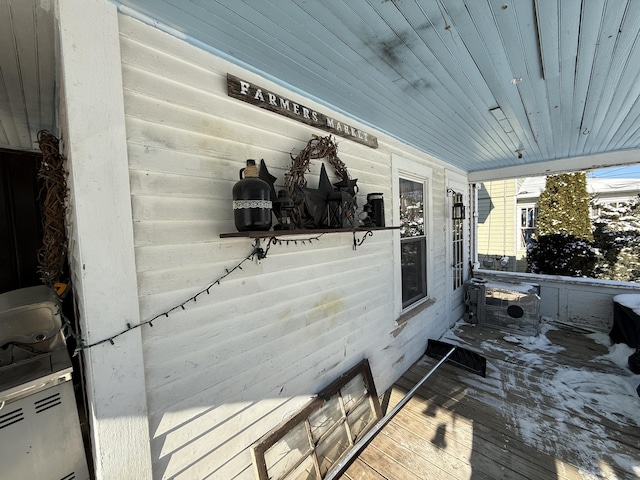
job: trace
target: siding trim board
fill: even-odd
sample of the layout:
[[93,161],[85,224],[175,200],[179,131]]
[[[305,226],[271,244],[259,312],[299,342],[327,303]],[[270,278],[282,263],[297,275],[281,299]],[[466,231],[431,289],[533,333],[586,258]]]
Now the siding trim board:
[[[72,282],[82,335],[87,344],[106,338],[119,331],[128,323],[139,324],[138,289],[135,266],[125,122],[123,98],[117,9],[113,4],[99,0],[71,0],[55,3],[58,22],[61,81],[61,125],[64,155],[68,161],[69,208],[68,212],[69,260],[73,275]],[[96,478],[145,479],[152,476],[142,337],[139,328],[120,337],[115,345],[106,344],[82,351],[91,440]]]

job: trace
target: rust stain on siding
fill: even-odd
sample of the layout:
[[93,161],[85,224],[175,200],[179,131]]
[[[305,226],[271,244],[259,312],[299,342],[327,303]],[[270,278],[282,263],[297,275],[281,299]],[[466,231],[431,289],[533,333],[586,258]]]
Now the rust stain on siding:
[[345,305],[341,297],[335,293],[327,293],[320,298],[305,314],[307,325],[330,318],[333,318],[332,322],[336,322],[340,313],[345,309]]
[[293,317],[292,313],[290,308],[288,308],[285,310],[279,315],[278,322],[279,323],[285,324],[291,321]]
[[323,313],[325,317],[329,317],[337,314],[344,310],[345,306],[343,301],[341,297],[335,293],[331,292],[332,293],[325,294],[319,301],[314,304],[314,308],[319,308]]

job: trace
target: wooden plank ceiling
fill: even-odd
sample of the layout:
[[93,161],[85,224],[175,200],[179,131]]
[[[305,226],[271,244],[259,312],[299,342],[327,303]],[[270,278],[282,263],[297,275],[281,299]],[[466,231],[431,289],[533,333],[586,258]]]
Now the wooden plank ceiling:
[[[633,0],[334,0],[323,2],[308,0],[113,0],[121,11],[168,27],[182,37],[214,51],[273,80],[469,172],[523,166],[558,159],[637,149],[640,145],[640,50],[637,45],[640,28],[640,2]],[[11,47],[0,52],[0,144],[27,148],[33,141],[33,125],[51,124],[52,100],[46,109],[41,105],[51,95],[52,67],[42,58],[54,42],[42,42],[50,27],[42,25],[42,1],[0,0],[0,44]]]
[[327,2],[304,0],[251,1],[225,0],[121,0],[122,4],[143,13],[266,74],[399,139],[469,172],[635,148],[640,145],[640,81],[640,50],[637,45],[640,26],[640,1],[518,0],[334,0]]
[[37,150],[37,131],[43,128],[53,132],[54,127],[55,97],[55,45],[53,12],[50,0],[0,0],[0,147],[19,150]]

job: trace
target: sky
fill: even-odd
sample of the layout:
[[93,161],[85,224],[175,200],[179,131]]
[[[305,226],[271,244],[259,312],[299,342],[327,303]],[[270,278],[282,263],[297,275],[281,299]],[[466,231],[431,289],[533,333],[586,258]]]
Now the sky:
[[596,170],[589,172],[587,176],[595,178],[640,178],[640,164],[636,165],[620,166]]

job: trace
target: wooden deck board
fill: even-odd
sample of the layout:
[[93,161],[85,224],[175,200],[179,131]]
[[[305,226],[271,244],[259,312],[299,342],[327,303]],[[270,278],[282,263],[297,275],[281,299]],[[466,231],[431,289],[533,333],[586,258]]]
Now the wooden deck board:
[[[610,437],[614,437],[620,443],[634,447],[640,444],[640,432],[630,419],[619,418],[617,422],[610,420],[597,411],[585,404],[584,411],[569,410],[555,400],[552,395],[544,391],[545,378],[531,373],[513,372],[508,380],[515,386],[516,390],[504,390],[505,397],[495,399],[494,406],[502,406],[508,409],[515,405],[520,409],[526,408],[532,411],[539,411],[540,420],[547,420],[551,422],[559,418],[564,418],[564,425],[568,425],[572,429],[584,429],[589,430],[589,425],[596,420],[598,424],[607,429]],[[445,365],[441,370],[446,375],[441,375],[433,385],[425,387],[423,396],[436,392],[446,395],[452,391],[459,391],[461,387],[465,387],[465,393],[469,398],[478,400],[480,404],[496,393],[490,384],[485,390],[486,383],[474,381],[464,374],[460,375],[453,366]],[[417,383],[428,370],[421,364],[405,374],[397,384],[407,386]]]
[[[359,459],[343,477],[350,480],[371,479],[381,480],[424,479],[504,479],[543,480],[640,479],[640,410],[627,410],[624,414],[605,408],[608,383],[628,374],[612,363],[597,357],[608,354],[608,348],[597,343],[581,332],[568,329],[545,329],[544,337],[532,338],[520,337],[494,329],[474,327],[462,324],[445,340],[474,350],[487,357],[487,379],[448,365],[443,365],[362,452]],[[396,405],[437,361],[424,356],[398,380],[390,393],[389,409]],[[629,397],[630,405],[639,406],[640,399]]]
[[[566,470],[570,473],[560,476],[555,475],[555,459],[525,444],[512,429],[507,420],[486,405],[478,404],[471,399],[466,398],[453,404],[450,399],[443,395],[438,394],[425,401],[418,396],[408,403],[404,409],[408,415],[414,415],[425,431],[436,432],[440,429],[442,446],[458,454],[464,454],[466,458],[474,457],[475,469],[473,479],[478,474],[478,470],[488,474],[490,478],[503,478],[499,472],[507,471],[505,478],[513,478],[513,471],[518,472],[518,478],[525,478],[533,480],[546,480],[550,478],[572,479],[581,477],[571,473],[578,470],[570,466]],[[399,414],[392,424],[403,421],[403,415]],[[466,455],[464,448],[455,448],[456,443],[466,446]],[[425,411],[433,411],[435,415],[425,415]],[[472,421],[478,417],[481,421]]]
[[369,465],[365,463],[362,459],[358,458],[351,464],[345,473],[342,477],[343,479],[352,480],[385,480],[385,477],[378,473]]

